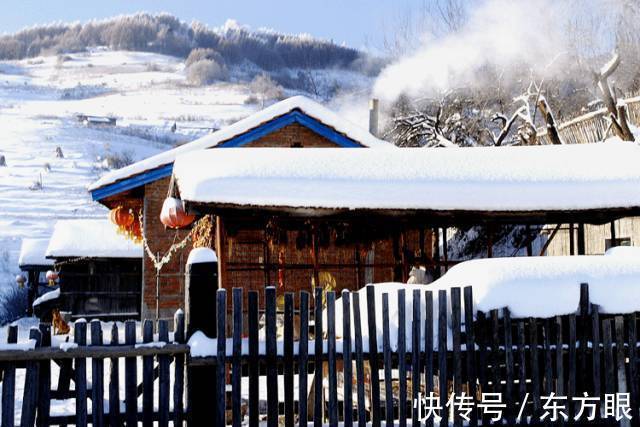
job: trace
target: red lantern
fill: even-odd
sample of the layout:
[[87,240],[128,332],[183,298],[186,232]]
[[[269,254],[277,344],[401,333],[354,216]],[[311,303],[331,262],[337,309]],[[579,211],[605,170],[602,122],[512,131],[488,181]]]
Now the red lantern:
[[132,225],[135,219],[134,216],[129,209],[127,209],[122,206],[118,206],[110,211],[110,220],[120,228],[126,228]]
[[177,229],[186,227],[192,223],[195,219],[195,215],[190,215],[186,213],[183,201],[179,199],[171,197],[167,197],[163,204],[160,216],[161,221],[167,228]]

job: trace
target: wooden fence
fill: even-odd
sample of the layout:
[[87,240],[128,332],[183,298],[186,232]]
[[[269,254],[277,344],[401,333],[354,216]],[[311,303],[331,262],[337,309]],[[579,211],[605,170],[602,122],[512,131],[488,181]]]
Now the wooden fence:
[[[378,299],[373,286],[362,292],[342,291],[339,304],[336,293],[317,289],[313,299],[308,292],[285,293],[279,306],[275,288],[266,288],[264,312],[259,311],[259,293],[234,289],[229,302],[226,290],[217,291],[215,307],[208,318],[216,325],[218,339],[207,341],[208,354],[186,359],[190,348],[184,344],[184,317],[178,315],[173,340],[166,320],[158,323],[158,338],[154,341],[152,321],[142,322],[143,344],[135,344],[136,323],[125,322],[125,344],[120,344],[117,325],[112,325],[110,345],[103,345],[101,324],[94,320],[90,325],[91,345],[86,345],[87,323],[75,322],[75,344],[65,349],[51,347],[49,324],[30,331],[37,344],[33,351],[1,350],[0,359],[2,370],[2,426],[14,426],[16,370],[25,370],[25,383],[19,425],[151,425],[229,425],[306,426],[309,420],[316,425],[416,425],[548,425],[560,423],[567,414],[566,424],[610,425],[617,422],[607,410],[606,393],[618,399],[629,398],[630,425],[639,425],[637,313],[614,316],[601,314],[598,306],[589,303],[589,287],[584,284],[576,313],[548,318],[512,318],[508,309],[474,312],[471,287],[439,291],[401,289]],[[75,399],[75,414],[63,416],[50,415],[52,399]],[[597,399],[593,421],[587,421],[588,408],[579,421],[573,420],[585,402],[585,393]],[[53,367],[60,371],[57,387],[51,385]],[[17,328],[9,327],[9,342],[16,342]],[[205,405],[193,404],[199,398]]]
[[[558,131],[563,142],[567,144],[593,143],[602,141],[608,137],[607,130],[609,126],[609,122],[607,118],[608,111],[604,108],[593,112],[582,115],[558,125]],[[636,126],[640,126],[640,97],[636,97],[625,100],[630,123]],[[538,139],[540,144],[551,144],[545,129],[538,129]]]
[[[85,321],[74,322],[74,343],[57,347],[51,347],[51,325],[42,323],[39,329],[30,329],[30,339],[35,342],[35,349],[26,351],[19,349],[17,326],[9,326],[7,350],[0,351],[0,365],[2,372],[1,427],[26,426],[72,425],[117,426],[138,424],[166,426],[170,423],[181,426],[185,418],[184,401],[184,384],[185,358],[189,350],[184,339],[184,315],[177,313],[172,341],[170,337],[168,321],[158,321],[158,335],[154,341],[153,322],[148,320],[142,324],[143,343],[136,343],[137,323],[132,320],[124,323],[124,341],[120,340],[120,331],[116,323],[111,324],[109,345],[103,344],[103,326],[99,320],[90,321],[89,332]],[[76,410],[71,414],[51,414],[52,402],[73,398]],[[16,394],[16,373],[24,373],[24,389],[21,397]],[[57,371],[57,384],[52,384],[52,369]],[[15,410],[16,400],[22,398],[21,407]],[[138,404],[138,396],[142,396],[142,405]],[[91,343],[87,346],[87,331]],[[19,424],[14,416],[19,413]]]
[[[507,308],[478,313],[475,321],[471,288],[456,288],[433,295],[428,289],[411,291],[412,303],[405,310],[406,290],[382,297],[382,306],[377,307],[374,287],[366,287],[366,301],[361,301],[359,293],[341,292],[342,304],[337,305],[335,293],[316,291],[315,302],[326,298],[325,321],[320,303],[315,305],[312,323],[309,308],[309,294],[301,291],[296,302],[292,293],[284,294],[283,318],[278,322],[275,288],[268,288],[265,295],[264,336],[259,333],[258,293],[248,293],[248,337],[243,338],[243,293],[234,289],[232,297],[232,326],[228,324],[226,291],[218,290],[217,338],[214,356],[191,360],[192,366],[209,366],[215,379],[208,387],[211,404],[205,413],[191,413],[194,418],[213,417],[216,425],[231,425],[306,426],[309,419],[316,425],[396,425],[485,425],[505,423],[509,425],[536,425],[563,422],[561,413],[552,414],[549,409],[555,403],[568,417],[567,424],[611,425],[616,420],[606,414],[605,392],[622,401],[629,396],[631,425],[639,425],[637,374],[637,315],[601,316],[598,306],[589,303],[587,284],[581,286],[581,301],[576,313],[544,319],[514,319]],[[588,410],[576,421],[580,403],[585,401],[585,393],[598,400],[593,422],[587,421]],[[397,318],[390,319],[390,302],[397,298]],[[336,306],[343,310],[342,325],[336,325]],[[490,408],[501,410],[500,421],[494,421]],[[427,416],[429,407],[437,407],[436,416]],[[461,401],[472,407],[467,414],[462,409]],[[277,323],[282,324],[282,339],[278,338]],[[397,321],[402,326],[395,331],[389,326]],[[421,400],[430,404],[418,407],[412,404]],[[453,394],[467,400],[450,400]],[[353,306],[353,322],[349,314]]]

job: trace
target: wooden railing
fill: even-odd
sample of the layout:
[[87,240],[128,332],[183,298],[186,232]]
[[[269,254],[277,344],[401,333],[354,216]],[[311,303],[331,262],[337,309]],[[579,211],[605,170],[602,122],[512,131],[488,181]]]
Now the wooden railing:
[[[340,304],[336,304],[336,293],[316,291],[316,302],[326,296],[326,310],[316,303],[312,317],[309,311],[309,293],[301,292],[296,300],[291,292],[284,295],[284,310],[278,322],[275,288],[266,289],[264,336],[259,331],[258,293],[248,292],[248,337],[243,337],[243,295],[240,289],[233,290],[231,315],[227,317],[227,294],[223,289],[217,292],[217,340],[211,341],[211,356],[191,360],[191,366],[208,367],[210,377],[217,379],[192,393],[210,395],[210,406],[190,414],[197,419],[212,417],[214,425],[265,425],[306,426],[308,420],[331,425],[406,425],[461,425],[468,422],[471,426],[493,424],[489,398],[500,399],[500,419],[508,425],[540,424],[554,416],[547,411],[554,394],[561,397],[562,412],[573,418],[577,416],[584,393],[597,398],[598,409],[593,422],[587,420],[588,410],[575,423],[582,425],[616,421],[599,411],[605,407],[605,392],[629,398],[633,425],[638,425],[638,392],[637,315],[601,316],[598,306],[589,303],[588,286],[583,284],[580,305],[573,314],[543,319],[534,318],[514,319],[507,308],[488,312],[474,311],[471,287],[434,293],[429,290],[398,291],[382,297],[381,307],[372,285],[367,288],[365,301],[360,301],[360,293],[342,291]],[[465,397],[471,408],[464,419],[462,411],[450,404],[452,396]],[[416,406],[425,399],[438,408],[428,417],[427,406]],[[282,338],[278,338],[278,324],[282,325]],[[341,312],[345,322],[335,323]],[[395,300],[398,308],[390,319]]]
[[[608,137],[607,130],[609,123],[606,118],[608,113],[605,107],[602,109],[582,115],[559,125],[558,130],[562,141],[566,144],[576,144],[600,142],[604,140]],[[630,123],[636,126],[640,126],[640,97],[635,97],[625,100]],[[545,129],[539,129],[537,137],[540,144],[551,144]]]
[[[51,325],[42,323],[38,329],[30,329],[29,336],[34,349],[23,351],[25,343],[17,343],[18,331],[16,326],[8,326],[7,349],[0,351],[0,365],[2,369],[1,426],[13,427],[19,418],[19,426],[77,425],[111,426],[136,425],[141,420],[145,426],[156,422],[158,426],[181,425],[185,419],[184,400],[184,386],[185,358],[189,350],[184,339],[184,315],[178,312],[171,341],[167,320],[158,321],[158,335],[154,341],[153,322],[149,320],[142,323],[142,342],[137,342],[137,322],[131,320],[124,323],[124,342],[120,338],[121,331],[116,323],[111,324],[109,343],[104,345],[102,323],[97,320],[91,321],[89,331],[85,321],[75,321],[72,342],[52,347]],[[66,414],[51,414],[52,400],[75,400],[75,412]],[[20,384],[24,387],[21,395],[15,391]],[[54,368],[57,374],[56,384],[52,384]],[[16,410],[16,400],[23,402]],[[91,375],[91,381],[86,380],[88,371]],[[142,406],[137,402],[141,394]],[[121,403],[126,409],[120,413]],[[87,332],[91,342],[87,345]],[[170,370],[174,370],[171,382]],[[17,376],[21,382],[17,384]]]

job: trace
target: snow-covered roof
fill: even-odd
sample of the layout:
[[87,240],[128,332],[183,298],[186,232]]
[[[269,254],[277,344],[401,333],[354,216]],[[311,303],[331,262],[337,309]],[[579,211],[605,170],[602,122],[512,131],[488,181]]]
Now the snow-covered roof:
[[267,122],[293,111],[298,110],[362,145],[371,148],[394,148],[392,144],[377,138],[361,127],[352,123],[320,104],[304,96],[295,96],[272,105],[260,111],[233,124],[223,128],[211,134],[176,148],[156,155],[120,169],[108,173],[89,186],[89,192],[121,180],[174,162],[177,156],[185,153],[214,147],[235,137],[245,133]]
[[45,258],[45,255],[49,241],[49,239],[45,238],[35,239],[37,238],[23,238],[19,258],[19,267],[30,266],[49,266],[53,265],[53,260]]
[[297,208],[462,211],[550,211],[640,207],[640,145],[621,142],[577,145],[456,148],[409,148],[393,150],[345,150],[328,148],[296,150],[264,148],[252,155],[245,149],[227,149],[185,154],[178,157],[174,165],[174,172],[183,201],[216,205]]
[[46,256],[52,258],[82,257],[99,258],[141,258],[143,254],[142,244],[137,244],[117,232],[116,226],[106,219],[102,220],[88,219],[80,219],[78,220],[60,220],[55,224],[53,233],[46,251]]

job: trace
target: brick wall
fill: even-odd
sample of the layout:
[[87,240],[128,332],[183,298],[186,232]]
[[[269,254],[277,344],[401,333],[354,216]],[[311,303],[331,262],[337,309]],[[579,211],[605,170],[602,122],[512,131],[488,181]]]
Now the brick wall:
[[[160,253],[162,257],[175,241],[180,242],[188,233],[184,231],[165,230],[164,226],[160,221],[160,213],[163,202],[166,196],[170,178],[165,178],[145,185],[144,212],[144,230],[150,249],[155,253]],[[184,303],[184,268],[188,254],[191,248],[190,242],[184,250],[176,252],[169,263],[162,268],[160,276],[160,317],[165,318],[172,318],[176,309],[182,307]],[[144,258],[143,271],[142,318],[155,318],[156,302],[156,271],[150,258],[145,254]]]
[[[162,204],[166,196],[170,178],[165,178],[145,185],[144,208],[144,230],[150,249],[155,253],[160,252],[163,256],[174,241],[181,241],[186,235],[187,231],[179,231],[176,237],[176,230],[165,230],[159,218]],[[184,301],[184,270],[187,257],[192,246],[190,242],[185,249],[174,254],[172,260],[162,268],[160,276],[160,317],[165,318],[171,318],[177,308],[183,307]],[[300,144],[304,147],[337,147],[333,142],[298,124],[290,124],[247,145],[244,147],[289,147]],[[155,318],[156,302],[156,273],[153,263],[145,253],[143,271],[142,318]],[[238,276],[232,283],[248,285],[258,287],[258,283],[264,277],[263,272],[257,275],[249,273],[243,278]]]

